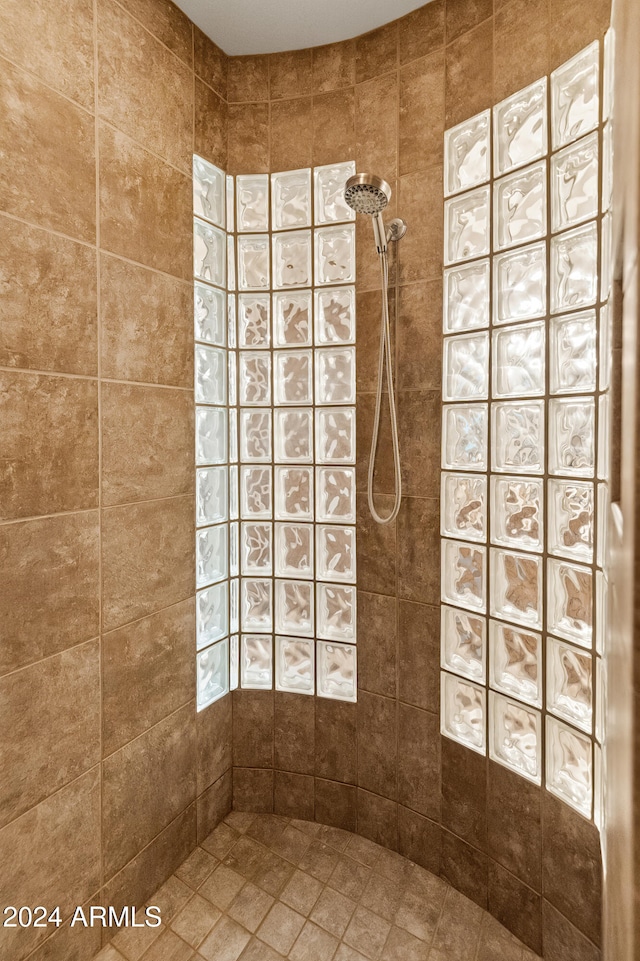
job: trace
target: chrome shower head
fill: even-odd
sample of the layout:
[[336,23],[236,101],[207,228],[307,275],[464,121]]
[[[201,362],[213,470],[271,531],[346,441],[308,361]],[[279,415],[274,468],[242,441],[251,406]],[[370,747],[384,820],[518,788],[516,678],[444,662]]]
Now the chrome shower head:
[[345,200],[348,206],[356,212],[374,216],[382,212],[387,206],[391,197],[391,189],[388,183],[375,175],[364,173],[359,173],[349,178],[345,187]]

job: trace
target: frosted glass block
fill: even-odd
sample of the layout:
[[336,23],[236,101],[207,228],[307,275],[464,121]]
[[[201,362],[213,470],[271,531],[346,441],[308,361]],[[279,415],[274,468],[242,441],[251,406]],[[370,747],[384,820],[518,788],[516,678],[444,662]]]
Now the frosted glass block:
[[532,401],[527,403],[513,402],[501,402],[492,404],[492,470],[499,472],[528,473],[539,474],[544,473],[544,401]]
[[545,314],[547,298],[546,289],[547,263],[546,244],[542,242],[520,249],[494,256],[494,323],[499,325],[511,322],[535,318]]
[[355,225],[315,229],[315,284],[321,286],[332,284],[347,284],[355,282]]
[[542,79],[518,92],[494,106],[494,172],[497,177],[547,154],[547,79]]
[[227,291],[236,291],[236,277],[235,254],[235,250],[234,239],[232,235],[227,235]]
[[243,575],[253,575],[264,576],[272,574],[272,525],[268,523],[251,523],[243,522],[241,528],[241,570]]
[[312,404],[313,400],[312,375],[312,350],[290,350],[288,351],[275,351],[274,356],[274,404],[279,405],[303,405]]
[[603,92],[603,121],[607,121],[611,117],[613,105],[614,93],[614,75],[615,53],[615,31],[611,26],[606,32],[604,37]]
[[597,257],[598,253],[597,234],[597,227],[595,223],[590,223],[566,233],[551,238],[551,309],[553,313],[589,306],[595,303],[597,292]]
[[591,817],[592,791],[592,744],[591,739],[552,717],[546,716],[546,789],[587,817]]
[[227,467],[211,467],[196,470],[196,526],[200,527],[222,522],[228,520],[227,494]]
[[551,318],[550,323],[550,390],[552,394],[565,393],[577,393],[596,390],[596,315],[594,309],[589,311]]
[[197,654],[197,710],[200,711],[229,693],[229,664],[228,641],[226,639]]
[[225,228],[225,175],[222,171],[202,158],[194,155],[193,160],[193,209],[195,215],[211,222],[222,228]]
[[252,519],[256,518],[267,519],[271,518],[272,512],[272,492],[271,469],[259,467],[242,467],[241,472],[241,516],[246,519]]
[[239,650],[240,646],[239,637],[236,633],[229,638],[229,684],[230,692],[239,688]]
[[356,433],[355,408],[331,408],[329,409],[316,409],[315,414],[316,440],[316,461],[320,464],[356,464]]
[[238,342],[240,347],[247,348],[270,348],[270,300],[269,295],[239,294],[238,299]]
[[504,328],[493,332],[492,370],[493,374],[493,397],[541,396],[545,391],[545,376],[544,372],[545,352],[545,324],[541,322]]
[[195,349],[195,399],[197,403],[224,405],[227,400],[227,370],[227,356],[225,351],[214,347],[196,344]]
[[269,237],[257,235],[246,235],[237,237],[238,253],[238,286],[240,290],[263,290],[269,288],[270,280]]
[[490,176],[490,111],[487,110],[445,132],[444,146],[445,152],[445,196],[458,192],[488,181]]
[[484,471],[487,467],[488,409],[487,404],[449,406],[443,409],[443,425],[442,468],[447,469],[459,469],[475,471]]
[[229,577],[237,577],[240,572],[240,549],[239,526],[238,522],[234,522],[229,524]]
[[329,643],[317,640],[316,644],[317,654],[317,696],[351,702],[356,702],[357,698],[356,648],[349,645]]
[[596,41],[551,73],[552,139],[554,150],[577,139],[597,126],[599,114],[599,42]]
[[355,286],[349,286],[315,291],[315,331],[316,345],[328,345],[342,343],[355,343],[356,330]]
[[198,279],[206,281],[220,287],[224,287],[226,278],[226,234],[221,230],[194,218],[194,274]]
[[356,572],[355,527],[341,527],[334,525],[316,525],[316,578],[325,581],[334,581],[354,583],[356,579]]
[[550,558],[547,563],[547,628],[549,632],[572,641],[583,647],[590,648],[592,641],[592,573],[590,569],[561,560]]
[[196,593],[196,627],[197,649],[199,650],[218,640],[227,636],[229,630],[228,613],[228,581],[223,581]]
[[490,607],[491,615],[532,628],[542,629],[542,591],[543,573],[542,558],[535,556],[491,548],[490,559],[491,597]]
[[311,265],[311,230],[293,231],[280,234],[274,234],[272,239],[273,250],[274,288],[308,287],[312,284]]
[[444,401],[486,399],[488,395],[489,376],[488,372],[489,348],[489,333],[467,334],[446,338],[444,345],[443,374],[443,397]]
[[227,526],[224,524],[196,531],[196,586],[200,588],[222,580],[228,576],[228,537]]
[[232,633],[239,631],[239,579],[234,579],[229,582],[229,628]]
[[316,404],[354,404],[356,399],[356,355],[354,346],[337,348],[317,349],[315,353],[315,368]]
[[240,415],[240,448],[242,461],[257,463],[267,463],[272,460],[271,410],[241,410]]
[[311,226],[311,169],[305,168],[271,175],[272,219],[272,230],[278,230]]
[[312,295],[310,290],[304,291],[281,292],[273,294],[273,331],[274,347],[299,347],[312,346]]
[[445,265],[482,256],[489,253],[490,211],[490,187],[482,187],[445,202]]
[[596,827],[600,833],[602,839],[601,844],[603,863],[607,863],[605,826],[606,806],[605,786],[606,776],[603,769],[604,763],[603,750],[599,744],[594,744],[594,764],[593,768],[594,776],[593,799],[594,797],[594,812],[593,816]]
[[271,690],[273,685],[272,675],[273,643],[272,637],[249,634],[243,634],[241,638],[240,660],[241,666],[241,688],[246,689],[262,689]]
[[354,161],[344,163],[315,167],[314,176],[315,204],[315,224],[321,224],[355,220],[355,212],[346,203],[344,196],[346,181],[357,172]]
[[[607,696],[607,661],[598,656],[595,663],[595,676],[596,680],[595,687],[596,704],[595,717],[595,728],[594,732],[597,740],[602,744],[604,741],[604,724],[606,712]],[[587,733],[591,733],[590,727]]]
[[543,479],[520,477],[507,477],[491,476],[491,542],[498,545],[539,552],[543,550],[544,531],[543,520]]
[[601,305],[599,320],[599,342],[598,357],[599,389],[602,391],[609,389],[611,381],[612,349],[611,310],[610,304]]
[[597,555],[596,562],[599,567],[603,568],[607,568],[608,556],[609,515],[610,505],[610,499],[608,485],[599,483],[597,497]]
[[229,435],[228,443],[229,445],[229,462],[235,464],[238,460],[238,412],[236,408],[230,408],[228,411]]
[[591,655],[549,637],[547,643],[547,710],[557,715],[590,734],[592,730],[592,704],[593,696],[592,659]]
[[486,754],[485,738],[486,718],[486,693],[484,689],[469,681],[458,678],[445,672],[441,672],[441,733],[450,738],[481,754]]
[[228,342],[229,348],[235,348],[237,345],[237,328],[236,317],[237,313],[236,306],[236,297],[232,294],[228,294],[227,299],[227,320]]
[[594,526],[594,491],[591,483],[549,479],[548,484],[548,548],[549,553],[591,563],[593,558]]
[[276,512],[275,517],[280,520],[293,520],[298,521],[313,520],[313,468],[299,467],[275,467],[275,480],[276,492],[275,496]]
[[237,386],[237,358],[235,352],[227,352],[228,370],[228,403],[233,406],[237,405],[237,397],[238,393]]
[[598,152],[598,134],[593,133],[577,143],[566,147],[551,158],[551,192],[552,232],[558,232],[597,215],[598,209],[598,181],[599,175]]
[[490,663],[491,669],[490,686],[520,700],[538,707],[542,707],[542,686],[543,682],[542,657],[542,640],[541,635],[521,627],[517,627],[491,620],[489,625],[490,647]]
[[528,242],[544,236],[547,230],[546,201],[546,161],[542,161],[501,179],[494,184],[494,249],[503,249]]
[[459,538],[466,540],[486,541],[487,493],[487,481],[485,477],[478,477],[465,474],[443,473],[441,483],[441,532],[443,536]]
[[501,695],[491,691],[489,695],[489,751],[491,759],[505,766],[538,785],[541,781],[542,742],[541,737],[541,716],[539,712],[512,701]]
[[592,477],[595,471],[595,440],[594,433],[595,403],[593,398],[556,398],[549,401],[549,474],[582,477]]
[[486,619],[442,605],[441,610],[441,667],[481,683],[485,683],[486,657]]
[[237,209],[237,232],[265,231],[269,230],[269,178],[267,174],[261,175],[240,175],[236,177]]
[[258,633],[270,633],[273,629],[272,579],[259,578],[241,578],[241,621],[243,631]]
[[317,612],[317,636],[329,640],[337,640],[355,643],[356,639],[356,586],[316,583]]
[[602,154],[602,167],[603,171],[601,211],[603,212],[610,210],[613,197],[613,175],[614,159],[613,154],[614,148],[612,123],[607,123],[604,127],[603,131]]
[[490,279],[490,268],[488,259],[465,265],[445,270],[444,278],[443,328],[445,333],[451,333],[489,327]]
[[275,531],[275,572],[277,576],[304,579],[313,579],[314,573],[314,562],[313,558],[314,550],[314,526],[309,524],[277,523]]
[[275,670],[275,687],[277,691],[314,695],[315,662],[314,641],[309,639],[285,637],[276,637]]
[[222,347],[226,346],[226,296],[224,292],[215,288],[195,283],[194,288],[194,340],[209,342]]
[[227,411],[223,408],[196,408],[196,465],[201,465],[226,463],[227,458]]
[[312,637],[314,633],[314,584],[307,581],[275,580],[275,628],[276,632],[290,635]]
[[609,212],[603,216],[601,224],[601,266],[600,289],[600,299],[604,301],[608,300],[612,295],[613,274],[612,227],[612,214]]
[[249,406],[269,406],[271,402],[271,357],[270,353],[263,351],[259,352],[241,352],[239,356],[240,360],[240,403]]
[[226,226],[228,231],[233,232],[235,229],[235,190],[234,177],[231,175],[226,175]]
[[482,546],[452,541],[443,539],[441,543],[441,599],[455,606],[484,613],[486,609],[486,549]]
[[275,459],[277,463],[311,463],[313,459],[312,410],[288,409],[276,409],[274,413],[275,421]]
[[316,471],[316,520],[320,522],[341,523],[356,523],[356,489],[355,472],[354,468],[318,467]]

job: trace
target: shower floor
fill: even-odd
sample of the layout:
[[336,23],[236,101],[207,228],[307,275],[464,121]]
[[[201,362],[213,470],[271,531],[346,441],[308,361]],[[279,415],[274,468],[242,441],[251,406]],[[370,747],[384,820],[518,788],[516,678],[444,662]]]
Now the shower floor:
[[273,816],[232,812],[192,854],[148,902],[161,907],[163,923],[160,929],[130,929],[121,931],[97,957],[102,961],[344,961],[537,961],[537,956],[518,941],[490,915],[443,881],[406,859],[354,834],[318,824]]

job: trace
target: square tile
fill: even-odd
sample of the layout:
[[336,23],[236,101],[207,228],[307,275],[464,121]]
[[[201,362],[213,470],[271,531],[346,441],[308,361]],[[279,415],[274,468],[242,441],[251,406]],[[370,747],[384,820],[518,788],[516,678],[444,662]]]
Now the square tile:
[[348,927],[343,939],[346,943],[360,951],[370,958],[376,961],[380,956],[391,927],[387,921],[360,905],[356,910]]
[[308,920],[289,955],[290,961],[332,961],[339,942],[334,937]]
[[254,934],[275,900],[272,897],[249,881],[240,892],[228,910],[228,916],[252,932]]
[[316,902],[324,886],[317,880],[297,869],[280,895],[280,900],[305,916],[309,914]]
[[359,900],[365,888],[371,872],[371,868],[345,855],[339,859],[328,882],[329,886],[349,897]]
[[286,905],[281,902],[276,902],[272,907],[258,930],[257,935],[260,939],[285,955],[289,953],[305,922],[304,917]]
[[196,894],[173,920],[170,928],[180,937],[194,948],[197,948],[220,918],[222,913],[208,901]]
[[227,910],[245,883],[245,878],[233,870],[221,864],[199,889],[199,893],[222,911]]
[[310,915],[310,919],[337,938],[342,937],[356,907],[356,902],[327,886],[320,896]]
[[225,915],[218,923],[210,933],[204,942],[200,945],[199,952],[207,961],[237,961],[250,939],[249,933]]

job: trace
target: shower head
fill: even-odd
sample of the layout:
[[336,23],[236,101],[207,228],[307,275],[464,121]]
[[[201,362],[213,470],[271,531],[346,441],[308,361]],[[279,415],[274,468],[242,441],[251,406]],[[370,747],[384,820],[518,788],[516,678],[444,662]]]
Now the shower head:
[[359,173],[349,178],[345,187],[345,200],[348,206],[356,212],[374,216],[382,212],[388,204],[391,197],[391,189],[388,183],[378,176],[366,173]]

